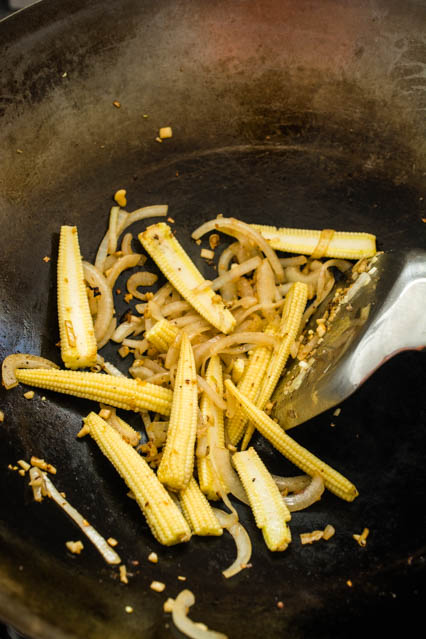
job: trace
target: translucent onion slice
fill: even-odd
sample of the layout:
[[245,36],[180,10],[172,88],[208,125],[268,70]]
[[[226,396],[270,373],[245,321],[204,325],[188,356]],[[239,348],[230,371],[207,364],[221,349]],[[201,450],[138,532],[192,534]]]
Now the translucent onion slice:
[[187,616],[189,608],[195,603],[195,598],[193,593],[189,590],[185,589],[178,594],[173,604],[172,611],[172,618],[175,625],[181,632],[192,639],[228,639],[225,634],[208,629],[204,624],[194,622]]
[[83,263],[84,277],[90,287],[97,288],[100,294],[98,298],[97,314],[94,324],[95,335],[99,348],[99,343],[103,338],[111,324],[114,313],[114,307],[112,291],[104,275],[96,266],[84,261]]
[[284,500],[290,512],[302,510],[308,507],[320,499],[324,491],[324,483],[320,475],[314,475],[312,479],[307,487],[302,491],[285,496]]
[[249,225],[234,218],[216,218],[198,227],[192,234],[192,238],[196,240],[206,233],[214,229],[222,231],[228,234],[249,240],[259,247],[269,261],[279,283],[283,283],[284,279],[284,270],[275,252],[263,237]]
[[16,368],[42,368],[47,369],[54,368],[58,369],[60,367],[50,360],[37,356],[29,354],[11,354],[4,359],[2,365],[2,385],[8,390],[18,385],[18,382],[15,375]]
[[49,478],[46,473],[43,473],[43,477],[48,494],[55,502],[80,528],[85,535],[89,538],[108,564],[121,564],[120,557],[94,527],[90,525],[87,521],[67,500],[63,498]]
[[206,283],[211,289],[215,291],[224,287],[231,282],[235,282],[244,275],[258,268],[262,261],[259,256],[255,256],[238,265],[234,265],[230,270],[216,278],[216,279],[210,282],[206,281]]
[[226,403],[223,399],[204,378],[197,374],[197,381],[199,388],[199,390],[205,392],[215,405],[222,410],[226,410]]
[[225,578],[229,578],[237,574],[248,567],[251,558],[252,550],[252,546],[250,538],[246,530],[239,521],[236,522],[231,519],[232,516],[219,509],[212,507],[212,509],[222,527],[228,530],[234,539],[237,550],[237,556],[234,562],[226,569],[222,573]]
[[133,295],[134,298],[142,300],[145,300],[145,293],[138,292],[138,287],[145,286],[143,287],[151,286],[158,280],[158,276],[152,273],[145,271],[141,271],[133,274],[129,277],[126,284],[128,292]]
[[127,255],[125,255],[118,259],[111,269],[108,273],[107,278],[107,283],[111,289],[114,287],[116,281],[122,272],[127,269],[135,267],[140,261],[142,255],[138,253],[134,253]]
[[311,480],[310,476],[306,474],[302,475],[292,476],[288,477],[280,476],[272,474],[272,476],[280,492],[286,491],[287,493],[303,491],[310,484]]

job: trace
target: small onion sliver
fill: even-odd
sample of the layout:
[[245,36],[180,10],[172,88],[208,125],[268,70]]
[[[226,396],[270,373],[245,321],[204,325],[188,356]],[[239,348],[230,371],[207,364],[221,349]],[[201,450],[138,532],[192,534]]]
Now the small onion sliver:
[[2,365],[2,385],[8,390],[18,385],[18,382],[15,375],[16,369],[21,368],[42,368],[47,369],[54,368],[58,369],[60,367],[50,360],[37,356],[29,354],[22,354],[19,353],[15,354],[11,354],[4,359]]
[[188,610],[195,602],[194,594],[190,590],[186,589],[179,593],[174,601],[172,609],[172,618],[175,625],[181,632],[192,639],[228,639],[227,635],[208,629],[203,623],[202,625],[192,621],[188,616]]
[[303,491],[285,496],[284,500],[290,512],[299,511],[308,507],[317,501],[320,500],[325,488],[323,480],[320,475],[314,475],[308,486]]
[[108,284],[111,289],[114,287],[116,281],[122,272],[127,269],[135,267],[139,262],[142,255],[137,253],[133,253],[129,255],[125,255],[118,259],[109,272],[106,279]]
[[45,472],[43,476],[48,494],[55,502],[80,528],[95,546],[108,564],[120,564],[121,560],[119,556],[107,542],[105,538],[92,526],[88,524],[86,520],[58,491]]
[[264,238],[260,234],[247,224],[234,218],[217,218],[205,223],[196,229],[192,234],[192,238],[196,240],[206,233],[214,229],[220,230],[231,235],[237,235],[252,241],[261,249],[265,256],[269,261],[279,283],[284,282],[284,270],[275,252]]
[[234,562],[226,569],[222,573],[225,578],[229,578],[237,574],[247,567],[250,561],[252,552],[252,546],[250,538],[245,528],[239,521],[231,523],[230,515],[219,509],[212,507],[212,509],[220,524],[223,528],[227,529],[234,539],[237,549],[237,556]]
[[85,279],[92,288],[97,288],[100,294],[98,304],[98,310],[94,326],[95,336],[98,343],[101,341],[110,325],[114,314],[114,305],[111,287],[109,286],[105,277],[101,271],[94,265],[84,261],[83,266]]
[[197,382],[199,387],[201,391],[206,393],[206,394],[217,407],[223,410],[226,410],[226,403],[223,399],[215,390],[204,378],[197,374]]

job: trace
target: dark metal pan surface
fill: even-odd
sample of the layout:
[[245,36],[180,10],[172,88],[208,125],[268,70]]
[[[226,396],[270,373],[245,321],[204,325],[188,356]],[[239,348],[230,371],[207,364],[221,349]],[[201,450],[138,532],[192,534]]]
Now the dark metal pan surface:
[[[59,361],[56,313],[55,262],[60,224],[77,224],[84,256],[91,261],[106,227],[111,197],[117,188],[127,188],[130,208],[167,202],[179,238],[203,270],[207,269],[189,238],[192,229],[218,213],[275,225],[367,231],[377,234],[380,250],[425,248],[425,95],[424,90],[426,8],[423,3],[265,0],[201,1],[45,0],[0,24],[0,217],[0,358],[12,352],[31,352]],[[122,639],[180,637],[162,608],[163,601],[186,586],[195,592],[196,604],[191,616],[232,637],[353,638],[371,628],[395,638],[406,623],[422,619],[425,585],[425,451],[424,353],[403,353],[383,367],[343,407],[338,419],[329,412],[292,431],[292,436],[355,481],[361,496],[350,505],[329,494],[308,510],[292,516],[293,544],[279,556],[267,552],[246,506],[236,505],[253,541],[252,568],[227,581],[220,574],[235,555],[232,538],[196,539],[181,547],[161,548],[153,539],[135,503],[126,497],[126,488],[92,442],[75,438],[92,403],[37,391],[32,402],[23,398],[23,387],[1,392],[0,463],[0,617],[36,639]],[[129,567],[138,560],[127,587],[87,543],[82,556],[71,556],[63,545],[79,533],[53,503],[34,504],[26,482],[6,466],[35,453],[57,467],[56,485],[102,534],[119,539],[121,557]],[[329,542],[301,547],[298,534],[332,523],[337,533]],[[255,444],[273,471],[283,475],[295,471],[258,436]],[[159,125],[172,125],[175,136],[159,145],[155,140]],[[360,548],[351,537],[367,526],[371,531],[366,548]],[[163,596],[148,588],[153,578],[167,583]],[[104,355],[121,367],[114,348],[107,347]],[[152,549],[160,555],[157,566],[146,561]],[[119,315],[129,308],[121,301]]]

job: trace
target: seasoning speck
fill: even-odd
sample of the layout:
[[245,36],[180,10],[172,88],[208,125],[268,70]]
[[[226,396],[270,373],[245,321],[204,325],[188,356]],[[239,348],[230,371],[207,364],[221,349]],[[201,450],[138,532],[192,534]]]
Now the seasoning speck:
[[127,605],[125,608],[125,612],[128,614],[129,614],[133,613],[133,609],[134,610],[132,606]]
[[113,106],[117,108],[121,108],[121,104],[118,100],[114,100],[112,104],[113,104]]

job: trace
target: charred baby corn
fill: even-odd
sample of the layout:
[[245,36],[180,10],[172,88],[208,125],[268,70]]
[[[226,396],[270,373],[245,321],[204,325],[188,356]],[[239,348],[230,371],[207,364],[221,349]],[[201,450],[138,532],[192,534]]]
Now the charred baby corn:
[[226,334],[230,333],[235,326],[236,320],[230,312],[224,305],[222,298],[210,289],[207,282],[174,236],[170,227],[164,223],[160,223],[149,226],[142,234],[141,232],[138,237],[143,246],[170,282],[193,307],[203,317],[220,331]]
[[286,523],[292,518],[274,480],[255,450],[251,446],[248,450],[235,453],[233,457],[233,462],[249,499],[250,506],[256,521],[256,525],[261,529],[267,546],[272,551],[282,551],[286,549],[291,539],[290,531]]
[[173,391],[142,380],[96,373],[50,369],[16,369],[16,377],[19,382],[33,386],[92,400],[127,410],[139,411],[144,410],[152,410],[164,415],[170,414]]
[[77,229],[75,226],[62,226],[60,232],[59,249],[57,269],[57,292],[58,314],[61,350],[61,357],[66,367],[73,369],[89,367],[96,363],[97,346],[92,318],[85,286]]
[[158,477],[170,490],[181,491],[187,486],[192,475],[194,463],[194,453],[197,425],[198,398],[196,369],[192,347],[187,334],[183,331],[177,369],[167,438],[162,457],[158,470]]
[[[265,238],[273,249],[282,251],[307,255],[313,255],[321,240],[321,236],[324,232],[316,230],[285,228],[280,228],[264,225],[252,224],[251,226]],[[331,230],[327,234],[327,240],[324,244],[323,250],[316,257],[324,257],[346,259],[357,259],[374,256],[376,252],[376,238],[373,234],[353,232],[339,232]]]
[[353,501],[358,494],[356,487],[342,475],[307,450],[286,434],[284,430],[264,412],[258,408],[240,393],[229,378],[225,383],[229,391],[236,397],[247,416],[251,420],[262,435],[280,452],[288,459],[306,473],[312,476],[316,474],[320,475],[326,487],[337,496],[347,501]]
[[91,412],[83,422],[90,428],[90,434],[97,443],[100,449],[114,466],[132,492],[145,517],[154,537],[161,543],[167,546],[182,542],[189,541],[191,534],[188,524],[177,506],[146,462],[111,426],[95,413]]

